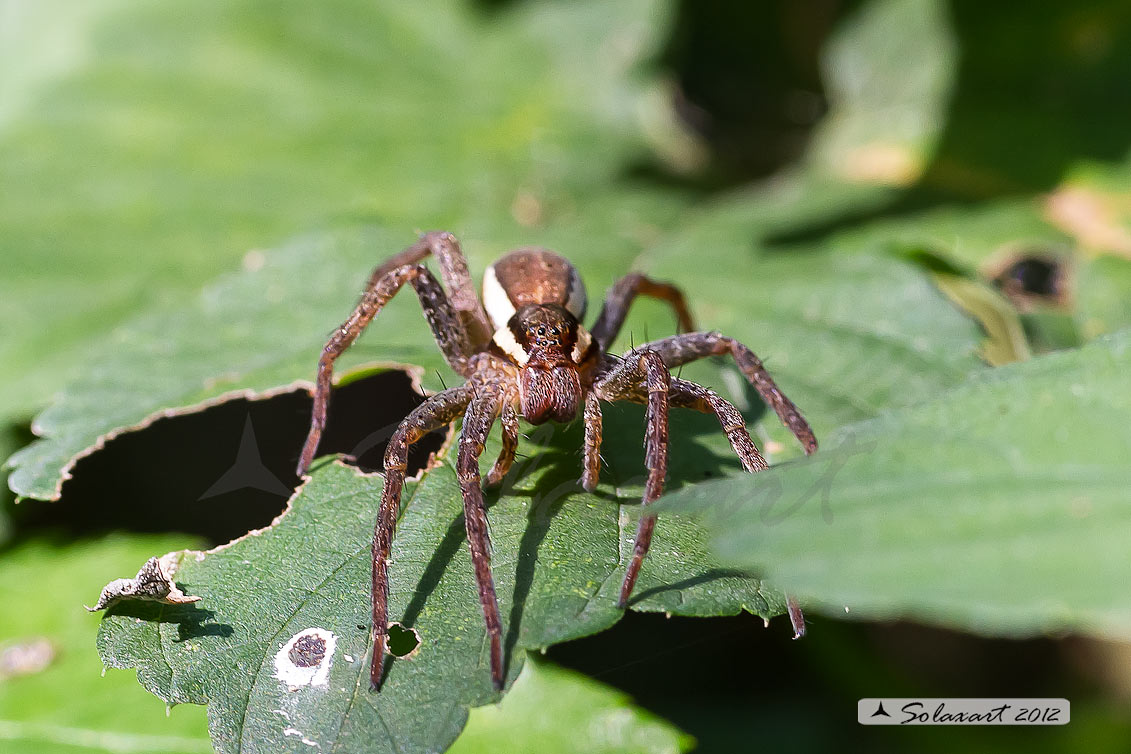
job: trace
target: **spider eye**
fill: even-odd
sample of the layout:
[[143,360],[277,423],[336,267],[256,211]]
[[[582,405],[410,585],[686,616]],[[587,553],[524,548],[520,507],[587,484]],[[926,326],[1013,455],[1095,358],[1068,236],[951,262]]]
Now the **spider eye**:
[[536,334],[541,337],[545,335],[546,334],[546,330],[545,326],[539,326],[536,330]]

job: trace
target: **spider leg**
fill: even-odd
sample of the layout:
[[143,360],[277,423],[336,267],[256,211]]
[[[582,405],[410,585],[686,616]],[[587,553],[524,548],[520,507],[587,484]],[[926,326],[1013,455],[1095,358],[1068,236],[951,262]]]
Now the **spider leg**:
[[785,427],[791,431],[801,444],[806,454],[811,454],[817,450],[817,441],[810,427],[798,409],[778,387],[756,355],[745,345],[734,339],[715,332],[696,332],[676,335],[649,343],[641,347],[656,351],[661,355],[665,364],[670,368],[711,356],[731,354],[740,370],[766,403],[776,412]]
[[756,472],[768,468],[768,464],[753,442],[746,428],[744,419],[736,407],[713,391],[696,383],[673,377],[671,387],[671,405],[689,408],[705,413],[714,413],[736,454],[747,472]]
[[690,332],[696,329],[682,293],[676,286],[652,280],[640,274],[632,273],[618,280],[608,292],[601,310],[591,331],[593,337],[603,351],[607,350],[621,329],[633,300],[640,294],[666,301],[672,306],[677,316],[679,331]]
[[584,432],[584,444],[583,448],[584,462],[583,472],[581,480],[582,487],[587,491],[592,492],[598,485],[601,464],[600,451],[602,439],[602,414],[599,398],[595,392],[589,392],[586,396],[583,414]]
[[491,549],[486,508],[481,485],[478,460],[483,451],[490,429],[501,409],[501,394],[487,391],[472,398],[465,414],[457,458],[457,473],[464,501],[465,526],[490,646],[491,677],[495,688],[501,690],[504,682],[504,661],[502,647],[502,629],[498,603],[490,567]]
[[441,277],[448,290],[448,299],[470,336],[473,343],[478,344],[489,341],[493,332],[484,309],[479,299],[458,240],[451,233],[440,231],[423,233],[416,243],[391,258],[374,270],[370,278],[368,288],[373,288],[381,278],[393,270],[404,265],[418,263],[429,255],[435,256],[441,268]]
[[334,333],[324,347],[319,360],[310,429],[302,450],[297,468],[298,476],[304,476],[313,460],[325,425],[334,362],[352,344],[365,328],[405,283],[410,283],[416,291],[436,340],[453,370],[466,376],[468,369],[467,361],[472,349],[468,333],[453,309],[443,290],[427,268],[419,264],[406,264],[395,267],[372,279],[361,300],[349,317]]
[[519,428],[517,411],[514,400],[508,396],[504,400],[500,416],[500,422],[502,426],[502,449],[486,479],[486,485],[495,485],[502,481],[514,462],[518,446]]
[[447,425],[458,418],[472,398],[473,390],[470,385],[462,385],[433,395],[411,412],[400,424],[390,440],[385,453],[385,479],[372,548],[372,622],[373,652],[370,668],[370,688],[376,690],[382,678],[388,641],[388,561],[398,515],[406,468],[409,447],[429,432]]
[[[673,405],[694,409],[705,413],[712,412],[716,415],[734,450],[747,472],[753,473],[768,468],[767,464],[753,443],[745,426],[742,416],[734,406],[709,389],[690,381],[673,378],[671,388],[671,401]],[[803,636],[806,632],[803,612],[795,597],[787,594],[787,609],[795,639]]]
[[[669,438],[668,431],[669,397],[671,377],[659,353],[642,347],[631,352],[595,383],[594,392],[604,400],[619,400],[635,393],[635,389],[642,381],[648,390],[645,438],[645,464],[648,471],[642,503],[645,507],[662,495],[667,466]],[[632,558],[627,569],[618,600],[618,607],[624,607],[631,595],[643,561],[649,549],[656,517],[648,514],[642,516],[638,524]]]

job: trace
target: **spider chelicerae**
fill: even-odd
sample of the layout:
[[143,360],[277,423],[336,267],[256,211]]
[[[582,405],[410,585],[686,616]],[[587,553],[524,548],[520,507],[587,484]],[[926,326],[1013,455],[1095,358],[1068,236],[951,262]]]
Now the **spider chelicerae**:
[[[729,354],[759,394],[810,454],[818,448],[814,434],[794,404],[782,393],[753,352],[740,342],[715,332],[696,332],[682,293],[675,286],[631,273],[613,285],[591,330],[582,325],[588,298],[577,271],[565,258],[542,248],[523,248],[506,255],[485,271],[482,303],[477,296],[457,239],[448,232],[430,232],[373,271],[358,306],[326,343],[319,361],[310,430],[298,464],[299,477],[307,474],[325,425],[334,362],[406,282],[416,290],[433,334],[450,367],[467,382],[429,396],[402,421],[388,443],[384,459],[385,481],[372,546],[372,630],[371,689],[380,687],[388,644],[388,564],[411,443],[463,417],[455,466],[464,502],[465,525],[490,644],[491,678],[497,689],[504,683],[502,627],[491,571],[487,516],[478,463],[495,420],[502,426],[502,449],[485,482],[500,483],[515,459],[521,417],[531,424],[571,421],[581,412],[584,423],[582,486],[591,492],[598,484],[602,435],[601,401],[630,401],[646,405],[645,464],[648,471],[642,501],[646,506],[661,495],[667,468],[669,406],[678,406],[715,414],[746,471],[755,472],[768,466],[751,439],[740,411],[709,388],[670,375],[669,369],[706,357]],[[647,343],[618,356],[606,352],[623,324],[632,301],[641,294],[670,303],[683,333]],[[656,516],[642,515],[617,603],[626,606],[651,541]],[[447,292],[421,262],[428,255],[436,256]],[[795,636],[803,633],[803,618],[795,600],[788,600]]]

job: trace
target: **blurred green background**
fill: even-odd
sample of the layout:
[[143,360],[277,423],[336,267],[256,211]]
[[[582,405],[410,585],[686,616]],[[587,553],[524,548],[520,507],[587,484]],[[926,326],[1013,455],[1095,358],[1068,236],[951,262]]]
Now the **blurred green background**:
[[[770,254],[782,264],[812,250],[847,255],[880,249],[952,297],[954,310],[986,330],[980,353],[994,365],[1083,343],[1131,324],[1131,6],[1124,2],[1031,2],[1022,7],[962,0],[554,2],[548,0],[308,3],[258,0],[161,5],[138,0],[0,0],[0,458],[32,442],[33,417],[82,380],[102,375],[139,317],[182,310],[217,276],[263,265],[262,252],[299,233],[371,222],[405,231],[445,227],[461,236],[477,271],[506,247],[529,242],[553,246],[591,269],[623,269],[640,257],[677,280],[709,281],[719,259]],[[748,616],[695,620],[631,614],[608,633],[551,648],[539,673],[501,706],[475,713],[458,751],[507,750],[507,742],[546,751],[599,750],[579,733],[600,710],[630,708],[638,737],[603,743],[610,750],[744,751],[759,747],[885,751],[1125,751],[1131,744],[1131,652],[1125,643],[1073,635],[1024,640],[993,639],[908,623],[857,622],[810,615],[810,634],[800,643]],[[269,521],[282,503],[277,495],[233,497],[164,517],[141,512],[154,497],[198,489],[203,473],[191,469],[200,447],[238,441],[246,410],[214,411],[179,429],[118,440],[77,468],[59,503],[3,499],[0,610],[0,752],[209,752],[204,708],[166,707],[121,670],[102,675],[93,640],[99,620],[83,611],[108,579],[132,574],[150,554],[215,542]],[[1067,696],[1074,721],[1064,728],[877,729],[854,723],[857,697],[912,696]],[[553,725],[536,722],[537,699],[591,698]],[[264,459],[285,470],[290,450],[263,442]],[[689,294],[697,310],[711,313],[709,282]],[[736,275],[756,286],[757,268]],[[220,508],[239,510],[217,524]]]

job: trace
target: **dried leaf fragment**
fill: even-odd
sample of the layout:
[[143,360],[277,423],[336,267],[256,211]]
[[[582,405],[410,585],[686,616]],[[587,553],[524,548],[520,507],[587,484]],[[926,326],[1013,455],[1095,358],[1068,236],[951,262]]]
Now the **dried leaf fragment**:
[[92,612],[104,609],[120,600],[127,599],[135,599],[156,601],[168,604],[181,604],[199,601],[202,597],[185,595],[172,580],[170,564],[163,559],[153,556],[145,563],[134,578],[114,580],[104,587],[95,607],[85,606],[87,610]]

